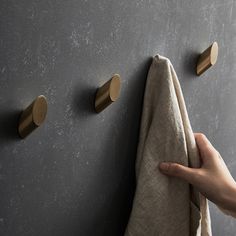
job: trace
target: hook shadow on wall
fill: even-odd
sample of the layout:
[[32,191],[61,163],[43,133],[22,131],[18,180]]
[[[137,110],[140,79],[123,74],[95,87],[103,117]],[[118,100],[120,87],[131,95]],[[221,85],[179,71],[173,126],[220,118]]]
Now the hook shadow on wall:
[[[45,96],[40,95],[22,112],[20,118],[18,126],[18,132],[21,138],[25,138],[26,137],[43,123],[46,117],[47,111],[47,102]],[[99,88],[97,89],[95,99],[95,111],[98,113],[102,111],[107,107],[118,99],[120,94],[121,79],[119,74],[114,74],[111,79]],[[203,53],[201,53],[198,59],[196,70],[197,75],[200,75],[215,64],[217,60],[218,54],[218,45],[215,41],[211,46],[206,49]]]
[[[21,113],[18,125],[18,133],[21,138],[25,138],[36,129],[40,126],[41,126],[45,119],[47,114],[47,101],[45,96],[41,95],[40,95],[23,111]],[[96,95],[95,98],[95,111],[98,113],[102,111],[108,106],[114,102],[119,98],[121,83],[120,75],[118,74],[114,74],[111,79],[104,84],[104,85],[97,89]]]

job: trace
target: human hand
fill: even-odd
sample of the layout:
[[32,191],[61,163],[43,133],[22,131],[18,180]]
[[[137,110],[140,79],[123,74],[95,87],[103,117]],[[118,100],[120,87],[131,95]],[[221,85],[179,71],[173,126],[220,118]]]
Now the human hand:
[[170,163],[164,162],[160,163],[159,168],[162,173],[167,175],[172,176],[178,177],[188,182],[193,185],[207,198],[216,204],[223,209],[232,211],[236,213],[236,183],[231,175],[220,154],[212,145],[205,135],[200,133],[194,133],[195,137],[196,143],[198,147],[202,163],[200,168],[191,168],[175,163]]

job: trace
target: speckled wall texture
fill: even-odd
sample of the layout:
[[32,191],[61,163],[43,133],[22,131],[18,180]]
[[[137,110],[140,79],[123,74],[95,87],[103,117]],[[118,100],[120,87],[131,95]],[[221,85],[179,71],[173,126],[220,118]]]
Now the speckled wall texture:
[[[76,236],[121,236],[124,232],[131,206],[134,188],[134,167],[145,82],[152,55],[158,53],[170,58],[180,79],[193,129],[206,134],[222,155],[233,174],[236,178],[236,77],[236,0],[189,0],[139,0],[129,1],[83,0],[1,0],[0,7],[0,236]],[[46,123],[23,141],[17,135],[16,130],[19,113],[39,94],[47,96],[49,108]],[[113,73],[119,73],[122,78],[122,87],[120,99],[100,114],[95,114],[93,107],[95,90],[109,79]],[[217,64],[201,77],[196,77],[195,72],[196,55],[210,45],[214,40],[219,42],[219,56]],[[211,205],[213,236],[236,235],[236,221],[223,215],[215,206]]]

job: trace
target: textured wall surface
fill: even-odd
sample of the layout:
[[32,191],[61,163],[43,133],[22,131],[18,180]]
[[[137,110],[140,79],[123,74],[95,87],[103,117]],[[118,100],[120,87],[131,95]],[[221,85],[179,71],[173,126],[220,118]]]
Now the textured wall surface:
[[[129,1],[83,0],[1,0],[0,5],[0,236],[49,236],[53,235],[62,236],[110,236],[123,235],[129,214],[134,190],[134,166],[145,82],[152,55],[158,53],[170,58],[180,79],[193,129],[206,134],[222,155],[233,174],[236,178],[236,97],[235,93],[236,81],[236,0],[207,0],[190,1],[178,0],[139,0]],[[49,105],[48,115],[45,124],[24,140],[19,139],[16,132],[19,113],[40,93],[47,97]],[[109,79],[113,73],[119,73],[122,78],[122,89],[120,99],[100,114],[95,114],[93,107],[95,90]],[[201,77],[195,77],[195,64],[197,55],[215,40],[219,43],[219,56],[217,64]],[[236,220],[223,215],[212,203],[211,209],[213,236],[236,235]]]

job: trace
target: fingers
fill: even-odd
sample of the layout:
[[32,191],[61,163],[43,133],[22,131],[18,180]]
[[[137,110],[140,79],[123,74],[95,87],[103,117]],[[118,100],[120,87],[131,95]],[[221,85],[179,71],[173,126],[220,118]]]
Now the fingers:
[[202,160],[203,158],[203,161],[206,156],[207,158],[211,157],[213,153],[217,152],[215,148],[212,145],[205,135],[201,133],[194,133],[195,139],[200,153]]
[[[206,177],[204,168],[190,168],[177,163],[166,162],[162,162],[159,166],[160,171],[164,174],[165,174],[169,176],[173,176],[178,177],[186,181],[191,184],[200,187],[204,181]],[[205,164],[205,168],[211,166],[215,162],[215,158],[213,157],[219,157],[218,152],[212,145],[205,135],[200,133],[195,133],[194,136],[202,159]]]
[[196,184],[196,182],[198,174],[198,169],[191,168],[175,163],[166,162],[162,162],[161,164],[160,162],[159,168],[161,172],[167,175],[172,176],[178,177],[192,184]]

